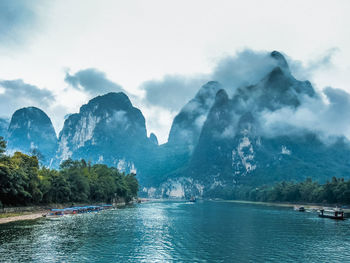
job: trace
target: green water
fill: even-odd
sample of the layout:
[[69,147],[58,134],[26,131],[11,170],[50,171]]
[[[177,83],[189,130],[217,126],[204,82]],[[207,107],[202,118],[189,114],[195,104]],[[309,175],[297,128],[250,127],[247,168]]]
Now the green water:
[[196,203],[182,202],[151,202],[124,209],[64,217],[54,220],[44,219],[0,225],[0,262],[191,262],[350,262],[350,220],[340,222],[328,219],[318,218],[317,214],[296,212],[289,208],[284,208],[222,202],[200,201]]

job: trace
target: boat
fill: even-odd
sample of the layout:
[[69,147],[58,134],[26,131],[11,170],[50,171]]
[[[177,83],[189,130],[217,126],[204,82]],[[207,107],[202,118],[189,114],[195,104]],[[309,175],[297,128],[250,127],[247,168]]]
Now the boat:
[[60,209],[51,209],[48,213],[43,215],[43,217],[54,218],[60,217],[66,215],[82,214],[85,213],[98,212],[104,210],[111,209],[114,207],[110,204],[103,204],[105,205],[94,206],[90,205],[92,206],[71,207]]
[[49,213],[41,215],[44,217],[52,218],[56,218],[60,217],[64,215],[64,209],[51,209]]
[[319,217],[323,218],[327,218],[339,220],[345,220],[344,214],[343,210],[339,209],[335,208],[337,209],[320,209],[319,212]]
[[300,207],[295,206],[294,209],[295,210],[301,212],[305,212],[305,207],[303,206],[298,206]]
[[196,198],[193,196],[192,196],[189,201],[192,202],[196,202]]

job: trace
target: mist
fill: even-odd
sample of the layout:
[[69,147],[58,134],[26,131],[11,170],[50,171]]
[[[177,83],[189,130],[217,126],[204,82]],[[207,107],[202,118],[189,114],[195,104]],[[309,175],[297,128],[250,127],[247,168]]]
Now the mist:
[[288,107],[284,107],[275,111],[269,111],[265,110],[258,115],[261,131],[264,136],[272,137],[282,135],[300,135],[304,131],[315,133],[321,139],[326,143],[331,143],[340,137],[344,137],[350,140],[350,94],[343,90],[328,87],[319,93],[320,97],[312,98],[306,96],[302,97],[302,104],[295,109]]

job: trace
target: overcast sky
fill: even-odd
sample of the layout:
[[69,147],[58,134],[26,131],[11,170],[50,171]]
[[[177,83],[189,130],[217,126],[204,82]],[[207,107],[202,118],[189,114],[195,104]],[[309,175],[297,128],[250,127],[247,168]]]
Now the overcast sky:
[[329,86],[350,91],[350,1],[295,1],[268,1],[256,0],[232,1],[178,0],[174,1],[160,0],[134,1],[102,0],[69,0],[52,1],[0,0],[0,117],[10,117],[17,108],[28,106],[37,106],[43,109],[53,121],[57,134],[62,127],[65,115],[79,111],[80,106],[96,95],[112,91],[125,91],[135,105],[141,109],[146,118],[148,132],[154,132],[162,143],[166,141],[173,118],[185,102],[192,98],[201,85],[210,80],[224,60],[247,48],[258,52],[278,50],[287,55],[290,61],[296,65],[294,74],[301,79],[308,78],[318,90]]

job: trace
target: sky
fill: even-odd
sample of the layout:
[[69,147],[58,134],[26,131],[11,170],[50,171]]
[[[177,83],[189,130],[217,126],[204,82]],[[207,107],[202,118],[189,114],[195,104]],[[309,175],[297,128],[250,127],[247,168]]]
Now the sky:
[[145,116],[148,133],[154,132],[161,143],[166,142],[173,118],[187,101],[191,99],[202,85],[216,77],[222,76],[223,65],[239,67],[238,60],[247,65],[249,60],[242,61],[242,55],[252,50],[256,53],[277,50],[286,55],[295,76],[301,80],[309,79],[316,89],[326,90],[330,87],[350,92],[350,1],[344,0],[327,1],[317,0],[302,1],[258,0],[233,1],[185,0],[170,1],[166,0],[151,0],[145,1],[93,0],[0,0],[0,117],[10,118],[14,111],[21,107],[38,106],[49,115],[58,134],[62,127],[65,115],[79,111],[80,106],[95,96],[113,91],[123,91],[129,96],[133,104],[141,110]]

